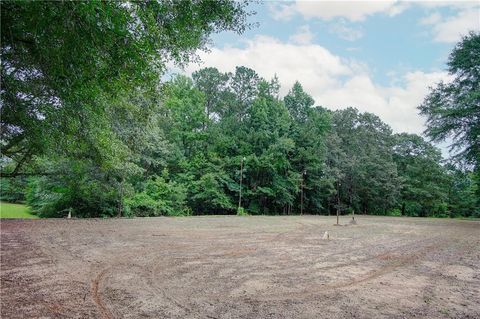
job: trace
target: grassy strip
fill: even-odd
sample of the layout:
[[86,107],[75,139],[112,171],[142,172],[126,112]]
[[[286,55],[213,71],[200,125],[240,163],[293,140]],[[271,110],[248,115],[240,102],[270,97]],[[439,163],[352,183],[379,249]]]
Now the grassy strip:
[[16,204],[4,202],[0,202],[0,218],[12,218],[31,219],[40,218],[36,215],[34,215],[29,212],[29,210],[28,206],[20,204]]

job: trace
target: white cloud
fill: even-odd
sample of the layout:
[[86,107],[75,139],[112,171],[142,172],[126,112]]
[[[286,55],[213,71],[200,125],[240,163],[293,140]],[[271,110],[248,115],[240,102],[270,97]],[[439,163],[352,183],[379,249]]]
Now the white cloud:
[[[286,93],[297,79],[301,81],[309,92],[313,92],[316,87],[326,88],[338,86],[338,79],[343,76],[350,76],[355,68],[362,68],[356,64],[344,61],[321,46],[312,44],[297,45],[292,43],[285,43],[271,37],[263,36],[258,36],[252,40],[246,41],[246,48],[237,48],[229,47],[212,49],[208,53],[201,52],[200,57],[204,66],[213,66],[224,72],[234,71],[236,66],[244,66],[252,68],[265,78],[272,78],[276,73],[283,83],[282,94]],[[185,69],[189,73],[203,66],[192,64]]]
[[314,35],[310,30],[309,26],[307,25],[303,25],[305,26],[302,26],[298,29],[296,34],[295,34],[290,37],[290,41],[291,41],[298,44],[307,44],[311,43],[312,39],[313,39]]
[[323,0],[319,1],[315,0],[300,0],[302,1],[269,2],[269,10],[273,18],[277,20],[288,20],[297,15],[301,15],[304,19],[318,18],[324,20],[331,20],[335,18],[344,18],[350,21],[363,21],[369,16],[376,14],[384,14],[392,17],[400,14],[410,7],[415,6],[419,6],[430,10],[444,7],[448,7],[459,10],[465,10],[478,8],[478,1],[439,1],[435,0],[425,1],[413,1],[409,0],[405,1],[394,0],[374,1],[365,1],[359,0],[343,1]]
[[435,12],[423,18],[418,22],[423,25],[433,25],[441,21],[442,19],[441,13]]
[[420,133],[423,129],[423,120],[418,114],[417,106],[422,103],[425,97],[430,92],[429,87],[432,87],[442,80],[447,81],[450,79],[447,72],[441,71],[427,73],[421,71],[407,72],[403,77],[404,82],[403,86],[390,87],[383,89],[383,94],[388,104],[388,110],[384,115],[386,120],[392,123],[392,127],[398,131],[410,131]]
[[288,20],[292,18],[296,13],[292,4],[283,4],[275,1],[273,2],[269,2],[268,4],[268,8],[272,17],[276,20]]
[[420,134],[424,128],[424,120],[420,117],[416,108],[423,100],[428,92],[429,86],[433,86],[441,80],[448,80],[446,72],[435,72],[427,73],[419,71],[406,73],[402,78],[402,84],[385,87],[375,84],[367,74],[356,75],[344,82],[342,86],[322,92],[316,99],[317,103],[326,105],[337,106],[333,108],[343,108],[349,106],[356,106],[359,110],[373,113],[379,116],[384,121],[390,125],[395,132],[408,132]]
[[303,1],[299,1],[292,3],[283,3],[271,4],[269,7],[273,18],[279,20],[287,20],[298,14],[302,15],[305,19],[317,18],[325,20],[330,20],[336,18],[344,18],[351,21],[363,21],[370,15],[382,13],[392,16],[396,15],[402,12],[408,7],[408,3],[390,0],[391,1]]
[[386,12],[388,16],[393,17],[403,12],[411,6],[412,2],[396,2],[395,5],[390,6],[387,10]]
[[476,31],[480,31],[480,5],[476,5],[478,6],[458,11],[456,15],[447,17],[441,15],[437,12],[431,14],[420,20],[420,24],[429,25],[431,26],[431,33],[435,42],[451,43],[458,42],[462,36],[467,34],[470,30]]
[[449,1],[427,0],[429,1],[419,1],[414,3],[416,4],[426,8],[435,8],[448,7],[460,9],[466,9],[475,7],[479,6],[477,1],[454,0]]
[[358,40],[359,39],[363,36],[363,32],[357,27],[358,28],[349,27],[344,19],[340,19],[339,21],[331,24],[329,28],[329,32],[335,34],[339,37],[345,40],[352,41]]
[[[480,4],[476,1],[402,1],[390,0],[388,1],[303,1],[270,3],[269,7],[272,17],[277,20],[288,20],[297,15],[301,16],[305,19],[319,19],[327,21],[341,20],[330,27],[329,31],[344,39],[352,41],[362,37],[362,31],[347,26],[346,22],[360,22],[375,14],[383,14],[391,17],[400,14],[410,7],[423,7],[430,14],[419,20],[420,24],[430,26],[429,36],[436,42],[451,43],[457,42],[470,30],[480,30]],[[455,15],[442,15],[438,12],[429,12],[441,8],[447,8],[456,11]]]
[[214,48],[208,53],[200,53],[202,64],[191,64],[186,67],[185,72],[189,73],[206,66],[216,67],[223,72],[233,72],[236,66],[247,66],[258,72],[260,76],[270,80],[276,73],[282,85],[281,90],[282,95],[286,94],[296,80],[300,81],[306,91],[313,96],[317,104],[333,109],[339,109],[351,106],[356,107],[360,110],[377,114],[397,132],[405,131],[420,134],[423,130],[423,119],[419,116],[416,108],[423,100],[428,91],[428,87],[448,78],[446,72],[410,72],[396,77],[401,80],[388,86],[383,86],[373,81],[367,66],[357,62],[337,56],[321,46],[314,44],[295,45],[291,43],[282,42],[274,38],[263,36],[259,36],[252,40],[247,41],[245,48]]

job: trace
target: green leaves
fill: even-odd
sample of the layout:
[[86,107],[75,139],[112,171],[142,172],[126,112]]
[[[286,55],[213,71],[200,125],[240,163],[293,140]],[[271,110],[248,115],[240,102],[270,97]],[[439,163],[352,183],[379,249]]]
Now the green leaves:
[[[214,1],[198,0],[193,1],[73,2],[31,2],[3,1],[1,13],[1,76],[2,80],[1,101],[1,133],[2,176],[36,175],[49,174],[33,183],[30,202],[43,214],[55,214],[69,206],[75,207],[79,216],[122,215],[126,191],[132,188],[141,189],[140,180],[160,172],[171,160],[179,158],[176,135],[190,148],[197,148],[196,142],[201,134],[191,130],[207,124],[203,111],[203,94],[191,87],[191,80],[172,95],[166,108],[160,107],[158,84],[169,60],[180,65],[196,58],[195,51],[206,49],[207,39],[213,33],[225,30],[241,32],[250,26],[245,19],[250,13],[246,11],[247,2],[224,0]],[[155,208],[148,204],[154,214],[163,213],[175,214],[177,206],[168,204]],[[163,115],[166,109],[173,114],[171,119],[176,123],[169,137],[164,131],[170,132]],[[42,169],[38,162],[48,162],[48,172]],[[36,205],[40,198],[46,199],[46,205]],[[82,170],[74,168],[80,162]]]
[[[474,172],[478,175],[480,171],[480,33],[472,31],[459,42],[451,53],[448,63],[449,73],[454,80],[446,83],[441,82],[432,90],[419,107],[421,113],[427,117],[427,127],[425,134],[433,141],[451,140],[450,150],[456,152],[455,159],[473,167]],[[480,185],[477,178],[477,202],[480,206]]]
[[189,210],[185,205],[187,191],[184,185],[171,181],[167,182],[164,177],[153,176],[146,181],[143,191],[135,194],[131,197],[126,199],[127,212],[132,215],[137,216],[159,216],[163,215],[168,216],[178,216],[189,215]]
[[392,144],[391,129],[376,116],[369,113],[359,113],[357,109],[349,108],[344,110],[334,111],[332,118],[332,132],[327,141],[327,156],[325,172],[324,193],[331,194],[327,199],[326,207],[334,207],[343,210],[349,207],[357,212],[380,214],[395,206],[399,187],[399,183],[396,166],[392,158]]
[[428,118],[427,134],[435,141],[453,137],[454,146],[469,164],[477,165],[477,172],[442,166],[440,152],[418,136],[405,134],[393,135],[390,127],[373,114],[359,112],[354,108],[332,112],[316,105],[313,99],[297,82],[283,99],[279,97],[280,84],[277,78],[264,79],[254,70],[240,65],[233,73],[223,73],[213,67],[199,70],[190,77],[178,76],[165,83],[160,83],[167,63],[185,64],[197,58],[195,52],[206,48],[210,34],[225,30],[241,32],[248,28],[246,2],[223,0],[192,0],[186,1],[84,2],[33,2],[3,1],[1,15],[1,147],[3,176],[30,175],[31,179],[8,182],[10,198],[24,198],[21,188],[27,184],[26,200],[40,216],[62,216],[66,210],[73,210],[74,216],[167,216],[216,213],[235,213],[242,188],[241,213],[266,214],[289,213],[328,213],[336,210],[383,214],[389,212],[417,215],[443,214],[457,211],[466,216],[478,209],[478,171],[480,116],[479,64],[480,58],[479,34],[471,33],[454,49],[449,62],[449,70],[455,81],[441,84],[432,91],[420,108]]
[[434,141],[442,141],[448,139],[452,139],[451,149],[456,151],[459,158],[479,168],[480,163],[480,112],[480,33],[472,32],[456,45],[448,60],[449,72],[454,80],[446,83],[441,82],[434,88],[419,107],[421,113],[427,117],[427,129],[425,133]]
[[220,172],[211,172],[203,175],[197,180],[192,182],[191,187],[191,191],[192,195],[191,200],[193,202],[193,206],[197,208],[202,213],[212,213],[218,211],[232,210],[234,207],[230,198],[224,191],[225,188],[222,181],[227,177]]
[[446,202],[448,189],[446,171],[441,164],[441,154],[439,150],[426,141],[422,137],[412,134],[401,133],[394,136],[395,140],[394,149],[394,159],[397,165],[397,171],[402,181],[401,186],[399,202],[402,215],[419,216],[426,216],[438,213]]
[[[245,10],[247,3],[227,0],[215,1],[194,1],[82,2],[28,2],[2,1],[1,24],[2,60],[1,123],[2,155],[16,162],[19,168],[30,162],[34,155],[63,155],[75,158],[88,157],[100,165],[110,161],[123,151],[121,143],[112,132],[110,112],[122,111],[123,103],[117,104],[119,97],[131,94],[135,96],[138,91],[155,90],[168,60],[173,60],[177,63],[185,63],[192,59],[196,50],[206,48],[206,40],[212,33],[227,30],[241,32],[248,26],[246,19],[249,13]],[[105,167],[117,166],[108,162]],[[14,169],[13,173],[18,174],[21,169]]]

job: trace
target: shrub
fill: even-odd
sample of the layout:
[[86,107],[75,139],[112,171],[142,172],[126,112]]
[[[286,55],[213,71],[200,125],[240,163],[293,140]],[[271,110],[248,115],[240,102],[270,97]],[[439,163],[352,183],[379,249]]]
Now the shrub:
[[390,209],[392,210],[387,211],[386,215],[389,216],[402,216],[401,211],[400,209],[396,208],[394,209]]
[[118,200],[117,189],[109,185],[97,180],[86,178],[82,179],[56,178],[41,177],[30,180],[27,188],[27,204],[31,207],[32,211],[42,217],[63,217],[67,214],[67,210],[72,209],[73,216],[78,217],[82,217],[113,216],[117,214]]
[[164,177],[154,176],[145,183],[144,189],[140,192],[135,193],[132,197],[126,199],[125,204],[130,215],[139,216],[183,216],[190,215],[191,212],[185,205],[187,191],[183,184],[176,183],[171,181],[167,182]]
[[249,216],[249,215],[245,209],[243,207],[239,207],[237,210],[237,216]]

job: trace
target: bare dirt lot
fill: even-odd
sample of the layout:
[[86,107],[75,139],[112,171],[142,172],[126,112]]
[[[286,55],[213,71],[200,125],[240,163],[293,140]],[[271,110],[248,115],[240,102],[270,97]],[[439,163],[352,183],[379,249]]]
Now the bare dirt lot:
[[[480,318],[480,221],[475,221],[358,216],[358,225],[334,226],[335,217],[298,216],[293,217],[217,217],[67,220],[1,220],[1,318],[402,318]],[[323,239],[325,230],[329,232],[330,240]]]

